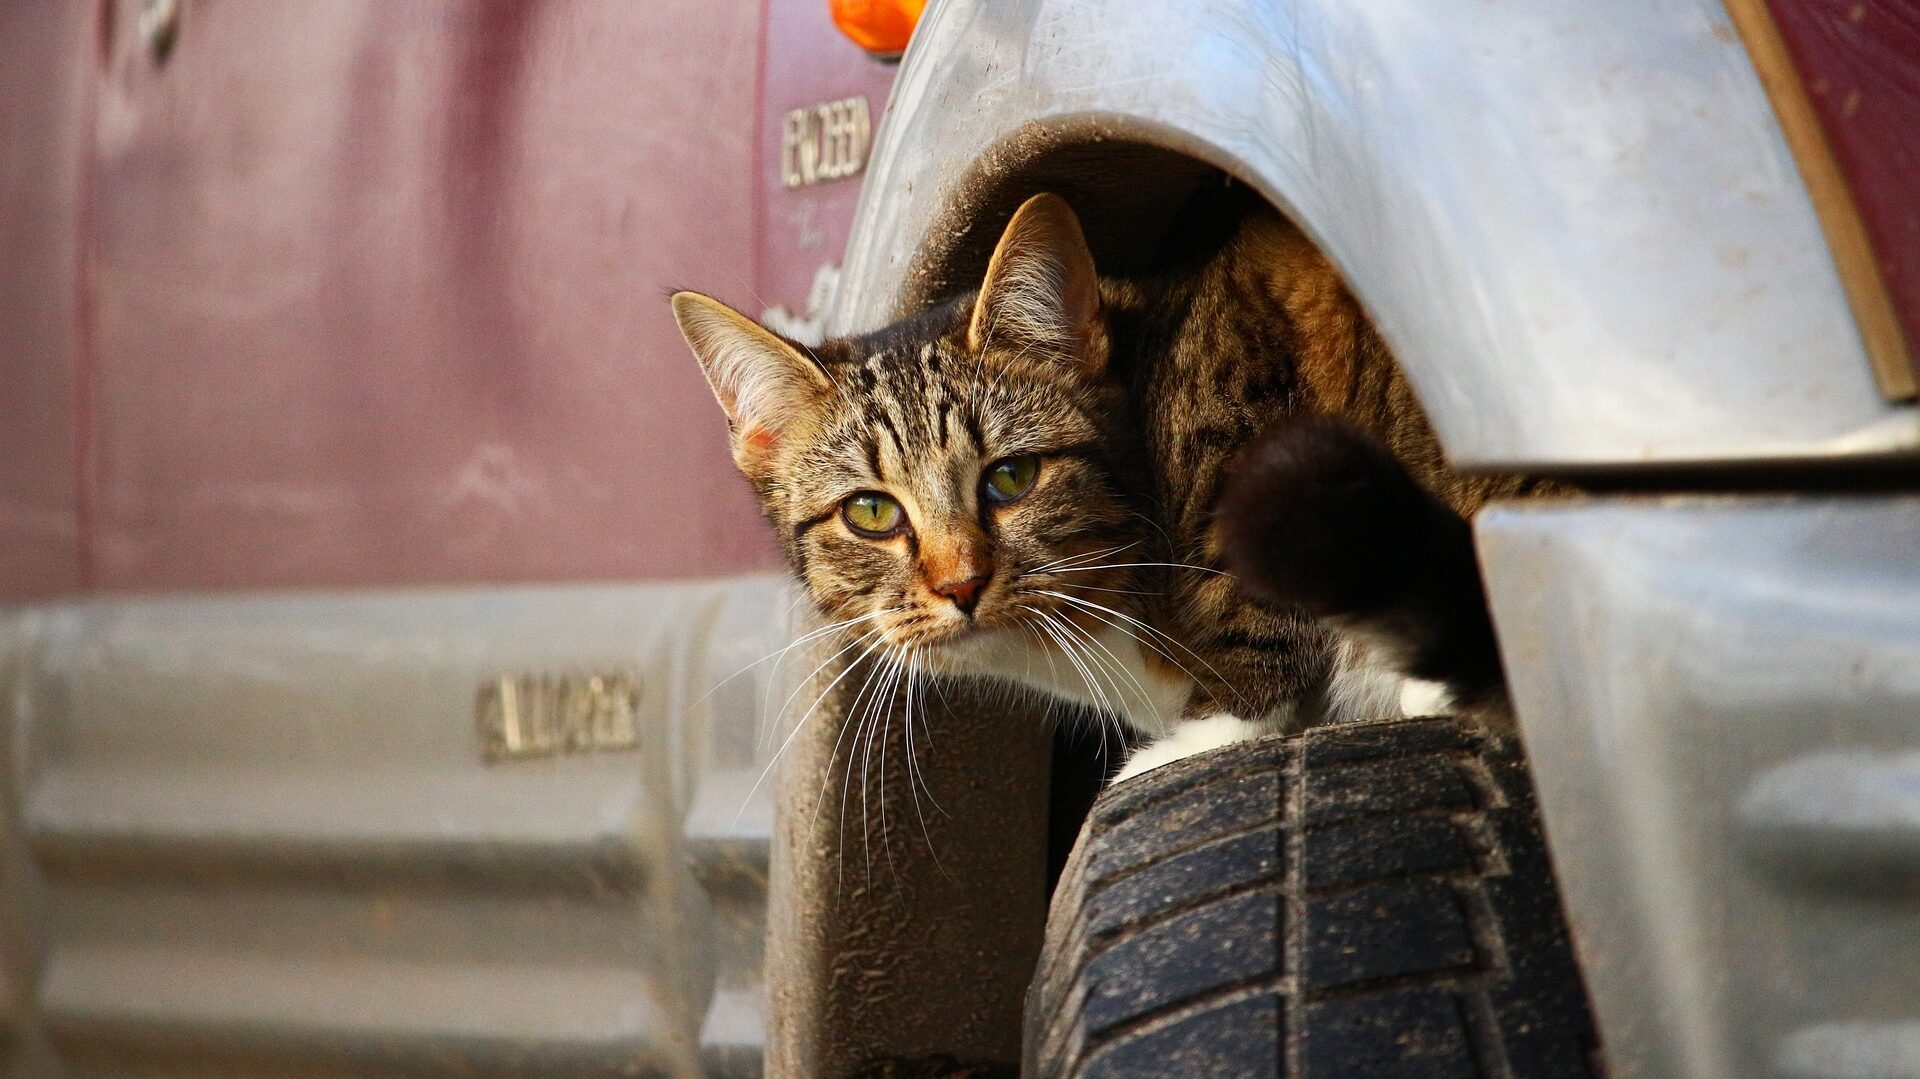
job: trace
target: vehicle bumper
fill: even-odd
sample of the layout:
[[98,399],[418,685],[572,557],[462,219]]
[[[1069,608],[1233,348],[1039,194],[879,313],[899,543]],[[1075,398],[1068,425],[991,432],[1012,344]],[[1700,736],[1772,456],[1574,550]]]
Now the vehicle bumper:
[[1920,1055],[1920,935],[1914,931],[1920,869],[1920,497],[1892,496],[1603,498],[1552,505],[1500,504],[1476,522],[1490,596],[1565,899],[1615,1076],[1904,1075]]

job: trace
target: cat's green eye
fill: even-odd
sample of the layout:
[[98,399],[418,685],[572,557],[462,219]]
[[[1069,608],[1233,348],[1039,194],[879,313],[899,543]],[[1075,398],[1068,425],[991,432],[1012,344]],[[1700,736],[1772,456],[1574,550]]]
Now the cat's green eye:
[[881,537],[893,534],[905,524],[905,513],[899,503],[891,497],[875,492],[861,492],[847,498],[842,505],[842,517],[851,529],[864,536]]
[[987,468],[983,481],[983,492],[988,501],[999,503],[1009,502],[1023,495],[1033,486],[1039,470],[1039,459],[1031,454],[1002,459]]

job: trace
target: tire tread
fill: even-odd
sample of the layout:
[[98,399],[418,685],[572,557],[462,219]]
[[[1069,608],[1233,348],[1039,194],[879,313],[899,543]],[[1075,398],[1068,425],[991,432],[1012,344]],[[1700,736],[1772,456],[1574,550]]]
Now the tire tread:
[[1332,726],[1231,746],[1167,766],[1105,792],[1097,800],[1055,892],[1042,958],[1028,994],[1026,1075],[1087,1077],[1159,1075],[1524,1079],[1599,1075],[1597,1041],[1552,877],[1526,767],[1510,740],[1448,718]]

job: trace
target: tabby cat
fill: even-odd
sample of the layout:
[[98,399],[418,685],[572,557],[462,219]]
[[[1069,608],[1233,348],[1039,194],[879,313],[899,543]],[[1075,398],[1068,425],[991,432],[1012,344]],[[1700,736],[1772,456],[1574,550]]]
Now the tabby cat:
[[[1240,216],[1224,242],[1177,272],[1134,279],[1099,277],[1077,218],[1064,200],[1045,193],[1026,201],[1005,228],[979,289],[878,331],[803,348],[702,294],[675,293],[673,312],[729,420],[732,450],[811,598],[859,656],[886,654],[929,672],[996,677],[1116,714],[1153,741],[1130,757],[1119,778],[1226,741],[1333,719],[1401,714],[1414,674],[1475,702],[1497,697],[1498,675],[1461,514],[1485,501],[1494,485],[1451,476],[1409,387],[1331,265],[1299,231],[1263,205]],[[1216,528],[1215,507],[1232,477],[1227,513]],[[1249,587],[1221,568],[1226,555]]]

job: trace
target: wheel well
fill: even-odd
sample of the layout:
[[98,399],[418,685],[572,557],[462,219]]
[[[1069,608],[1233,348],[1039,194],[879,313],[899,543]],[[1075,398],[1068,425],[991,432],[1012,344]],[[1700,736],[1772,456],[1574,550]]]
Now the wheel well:
[[1124,274],[1146,270],[1166,244],[1171,226],[1197,194],[1212,186],[1227,190],[1234,182],[1225,170],[1174,149],[1133,138],[1111,138],[1096,132],[1070,131],[1019,136],[984,156],[932,228],[915,261],[901,295],[903,310],[914,310],[952,294],[977,287],[1005,223],[1022,201],[1042,191],[1064,197],[1076,210],[1101,273]]

